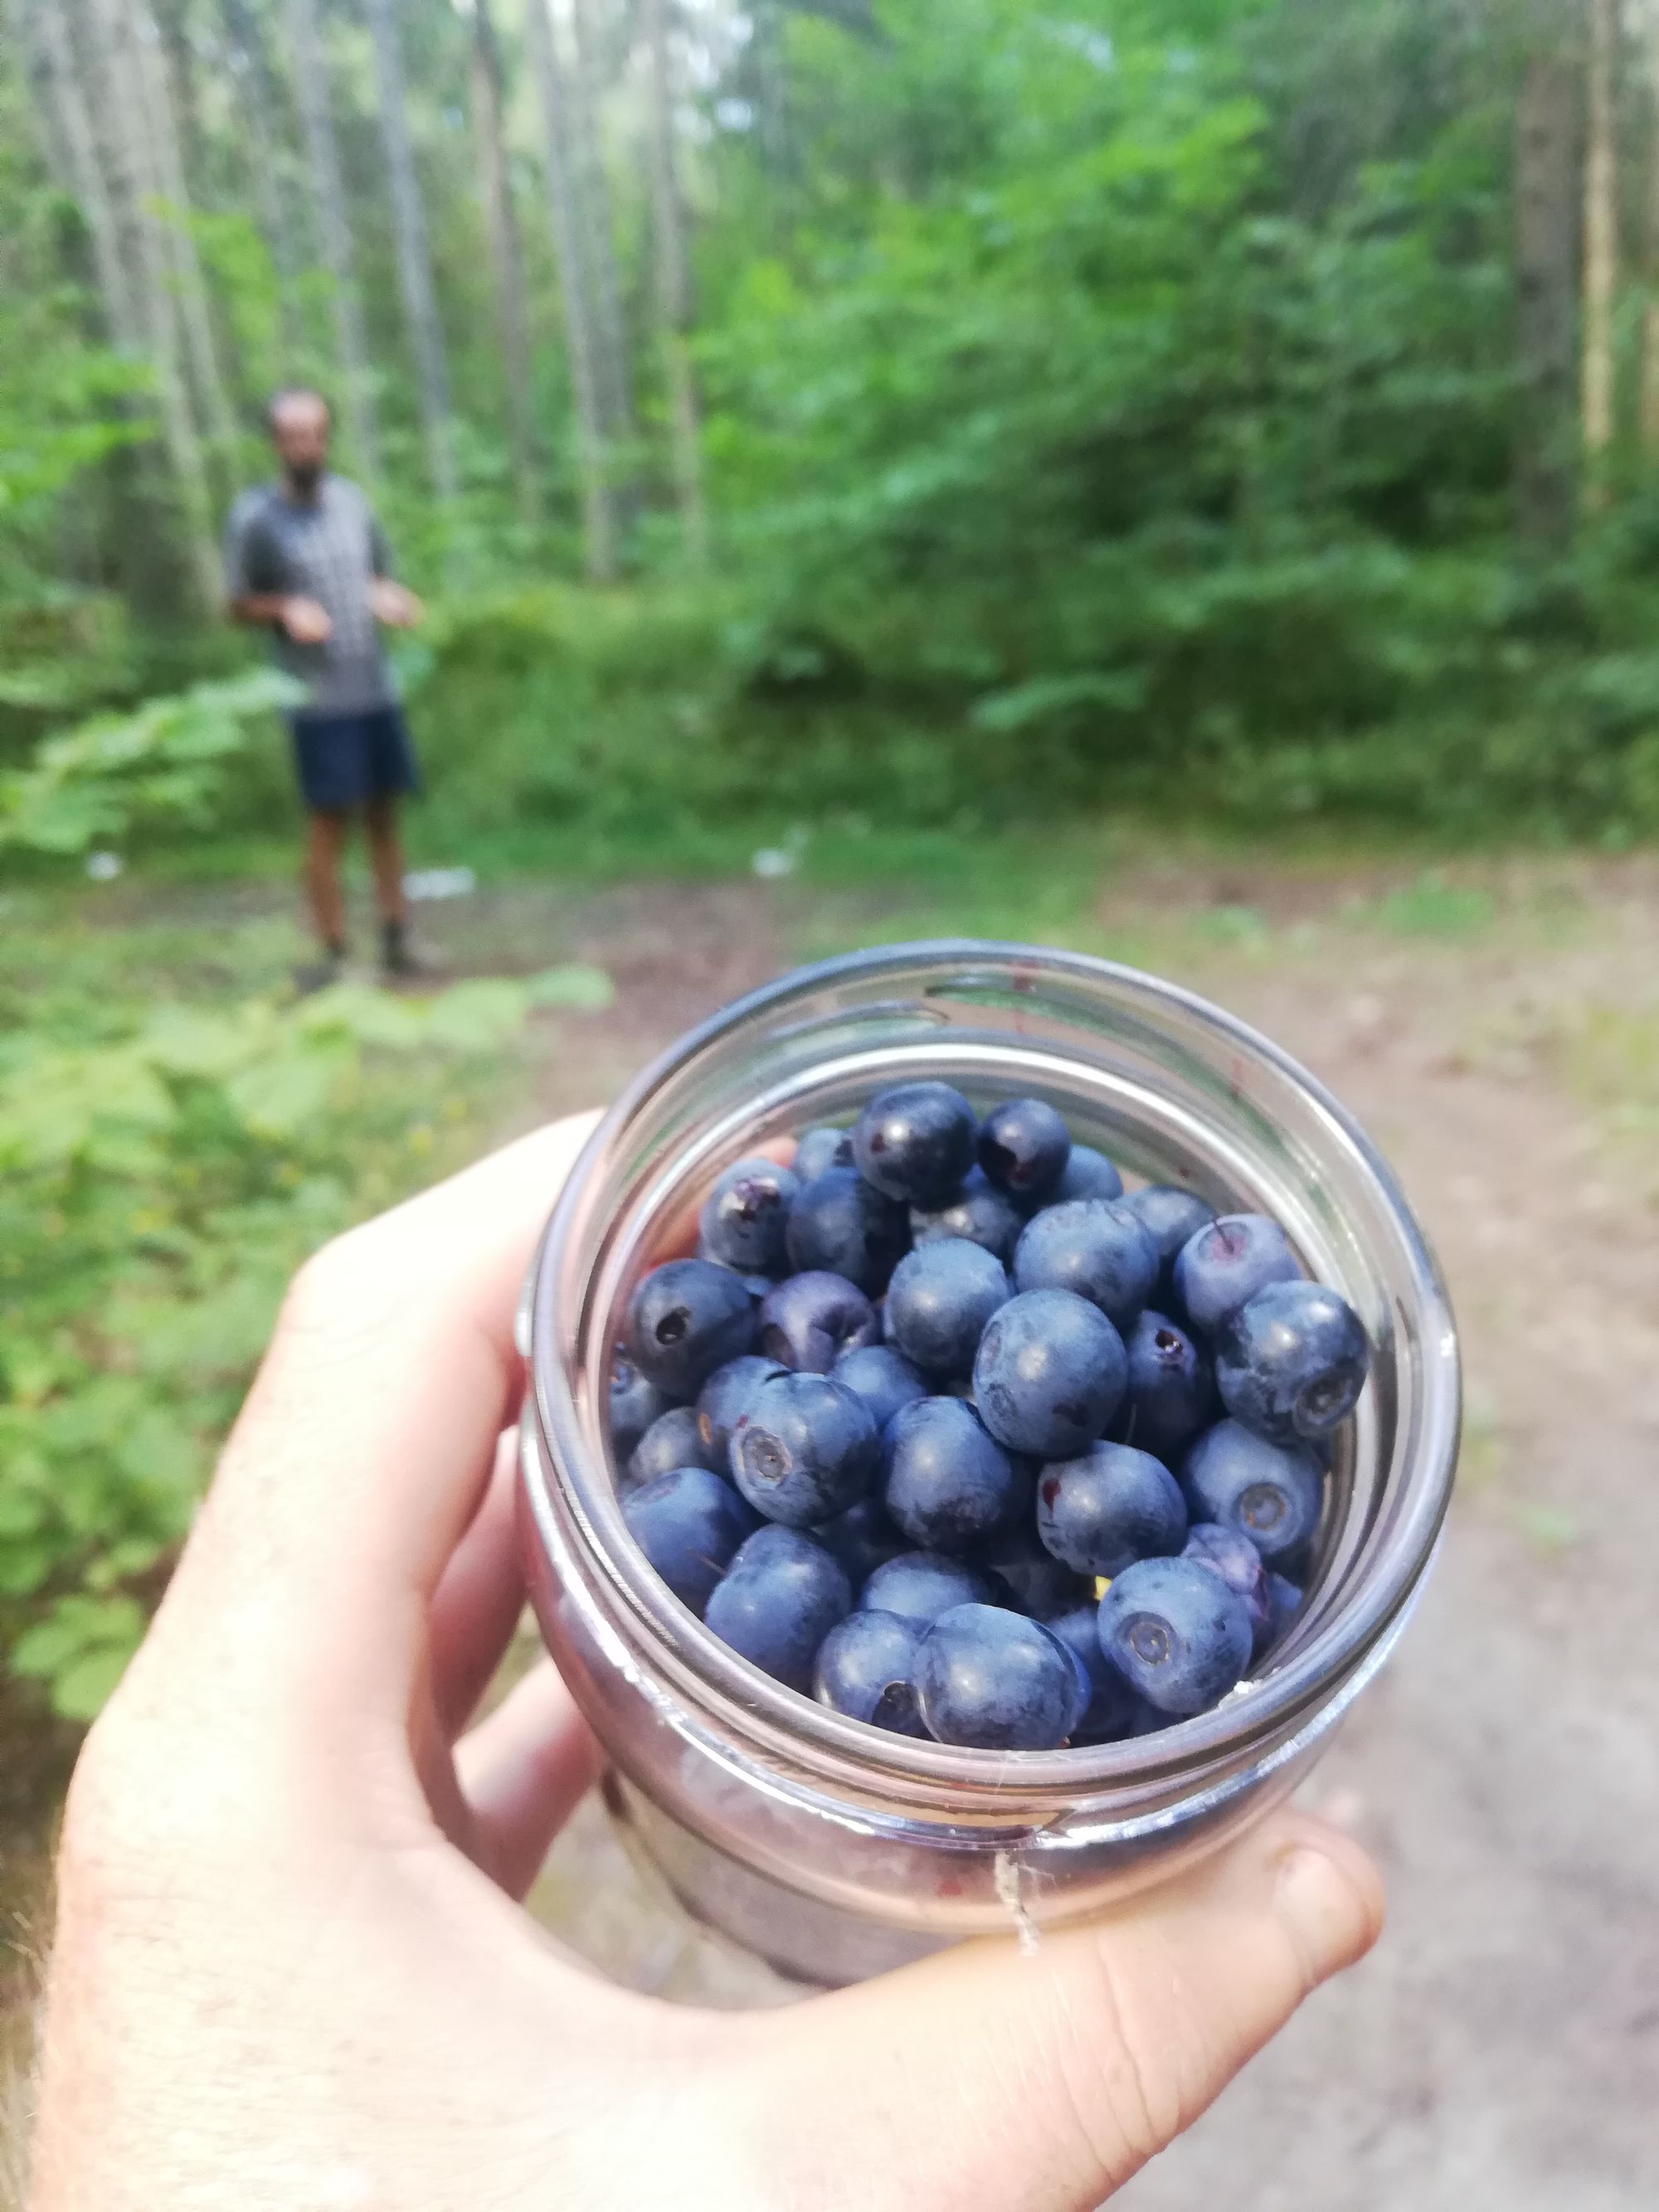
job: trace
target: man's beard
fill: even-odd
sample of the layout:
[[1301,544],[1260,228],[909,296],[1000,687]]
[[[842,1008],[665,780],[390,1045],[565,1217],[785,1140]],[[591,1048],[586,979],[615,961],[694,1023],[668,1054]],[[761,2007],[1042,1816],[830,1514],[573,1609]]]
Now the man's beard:
[[315,490],[324,471],[324,464],[319,461],[305,461],[287,463],[287,471],[290,483],[296,490],[307,495]]

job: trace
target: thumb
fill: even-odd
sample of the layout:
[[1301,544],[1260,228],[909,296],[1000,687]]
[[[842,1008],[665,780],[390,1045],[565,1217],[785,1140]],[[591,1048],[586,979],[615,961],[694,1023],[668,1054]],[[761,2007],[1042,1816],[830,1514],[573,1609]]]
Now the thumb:
[[772,2047],[754,2130],[777,2128],[763,2170],[790,2178],[772,2200],[801,2209],[856,2203],[865,2212],[1086,2212],[1187,2128],[1320,1983],[1364,1954],[1379,1932],[1383,1908],[1378,1877],[1358,1846],[1319,1821],[1286,1814],[1236,1845],[1221,1859],[1085,1927],[1044,1937],[1027,1954],[1004,1942],[975,1944],[769,2021]]

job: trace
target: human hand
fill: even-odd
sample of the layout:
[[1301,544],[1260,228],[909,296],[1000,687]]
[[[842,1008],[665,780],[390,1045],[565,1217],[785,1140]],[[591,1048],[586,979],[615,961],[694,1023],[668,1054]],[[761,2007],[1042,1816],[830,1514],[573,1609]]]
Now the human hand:
[[614,1989],[571,1959],[514,1904],[595,1769],[593,1746],[550,1666],[537,1668],[486,1722],[460,1735],[520,1612],[511,1430],[521,1389],[510,1319],[533,1240],[589,1125],[561,1123],[331,1245],[301,1272],[150,1637],[86,1745],[66,1813],[37,2142],[33,2212],[622,2212],[669,2201],[685,2212],[1083,2212],[1188,2124],[1314,1987],[1369,1947],[1381,1917],[1375,1875],[1352,1844],[1306,1818],[1279,1816],[1201,1871],[1024,1955],[1009,1942],[983,1942],[783,2012],[712,2015]]
[[320,602],[302,595],[294,595],[283,601],[279,619],[285,632],[295,642],[306,645],[323,644],[331,637],[333,629],[332,619]]
[[405,587],[391,579],[376,577],[371,580],[368,593],[369,606],[375,619],[384,626],[397,629],[412,628],[423,618],[425,609],[418,598]]

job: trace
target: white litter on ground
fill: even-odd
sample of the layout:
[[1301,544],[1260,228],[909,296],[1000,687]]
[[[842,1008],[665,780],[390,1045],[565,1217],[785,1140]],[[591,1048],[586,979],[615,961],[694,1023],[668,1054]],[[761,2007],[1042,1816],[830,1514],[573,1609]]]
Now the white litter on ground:
[[88,854],[85,865],[85,873],[94,881],[105,882],[112,880],[121,874],[125,864],[120,856],[112,852],[100,850]]
[[477,890],[477,873],[468,866],[413,871],[404,876],[404,887],[407,897],[415,902],[438,901],[469,896]]

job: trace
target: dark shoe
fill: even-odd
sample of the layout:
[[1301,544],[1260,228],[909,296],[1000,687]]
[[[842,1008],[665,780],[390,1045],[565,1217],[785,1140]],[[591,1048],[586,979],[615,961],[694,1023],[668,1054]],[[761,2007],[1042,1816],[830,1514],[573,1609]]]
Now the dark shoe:
[[343,978],[347,949],[343,945],[325,947],[318,960],[299,964],[294,970],[293,981],[295,995],[301,998],[314,994],[339,982]]
[[442,965],[410,941],[406,923],[388,921],[382,924],[382,975],[386,982],[396,983],[439,980],[442,972]]

